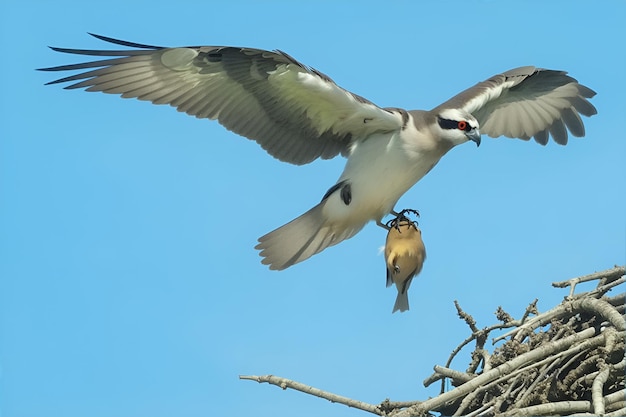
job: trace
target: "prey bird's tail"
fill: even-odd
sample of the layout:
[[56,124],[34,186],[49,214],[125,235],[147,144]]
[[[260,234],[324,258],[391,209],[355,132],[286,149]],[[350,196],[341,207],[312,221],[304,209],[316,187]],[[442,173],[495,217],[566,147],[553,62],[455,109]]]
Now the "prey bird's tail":
[[398,292],[396,300],[393,308],[392,313],[394,313],[397,311],[403,312],[409,310],[409,307],[408,292],[406,291],[402,292]]
[[330,224],[326,219],[323,213],[324,200],[322,202],[294,220],[259,238],[259,244],[255,247],[263,258],[262,263],[269,266],[271,270],[282,270],[307,259],[328,247],[339,243],[355,235],[366,224]]

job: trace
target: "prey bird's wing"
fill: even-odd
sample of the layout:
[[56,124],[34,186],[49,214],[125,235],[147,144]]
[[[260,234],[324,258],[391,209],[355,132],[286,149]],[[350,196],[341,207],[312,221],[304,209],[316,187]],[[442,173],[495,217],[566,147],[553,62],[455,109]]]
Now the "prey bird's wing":
[[155,104],[169,104],[181,111],[200,118],[216,119],[229,130],[256,141],[270,154],[280,160],[296,164],[306,164],[318,158],[331,158],[339,154],[347,155],[351,142],[375,133],[399,129],[403,124],[401,112],[380,108],[371,102],[340,87],[324,74],[302,64],[283,52],[247,48],[210,46],[170,48],[139,44],[93,35],[99,39],[134,49],[122,50],[84,50],[52,47],[55,51],[73,54],[105,57],[95,61],[41,69],[45,71],[81,71],[76,74],[53,81],[49,84],[71,82],[67,89],[84,88],[88,91],[99,91],[150,101]]
[[580,137],[584,136],[584,125],[579,115],[591,116],[597,113],[596,109],[587,99],[593,97],[596,93],[562,71],[548,70],[528,66],[511,70],[492,77],[464,91],[436,108],[435,111],[451,108],[460,108],[470,113],[480,122],[480,132],[493,137],[505,136],[527,140],[533,137],[539,144],[546,145],[550,135],[557,144],[565,145],[568,140],[568,130],[573,136]]

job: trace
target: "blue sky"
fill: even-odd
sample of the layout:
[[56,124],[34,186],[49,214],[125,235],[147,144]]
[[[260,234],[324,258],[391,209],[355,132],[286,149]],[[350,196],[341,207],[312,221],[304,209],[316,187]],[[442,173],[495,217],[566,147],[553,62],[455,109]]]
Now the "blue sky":
[[[517,318],[536,296],[542,311],[561,301],[566,291],[551,288],[550,283],[625,263],[624,133],[626,57],[623,53],[625,3],[572,1],[294,2],[133,2],[110,0],[104,7],[60,0],[53,2],[5,1],[0,6],[1,77],[0,124],[0,406],[1,416],[180,417],[223,415],[353,417],[364,413],[295,392],[237,379],[240,374],[276,374],[367,402],[420,399],[435,395],[439,387],[423,388],[422,382],[469,333],[452,306],[455,299],[485,327],[496,322],[493,313],[499,305]],[[396,289],[385,289],[384,260],[378,252],[386,233],[371,223],[358,236],[283,272],[268,271],[253,248],[257,238],[311,208],[337,179],[345,161],[340,158],[297,167],[275,161],[255,144],[225,130],[216,122],[194,119],[165,106],[43,85],[55,76],[33,69],[75,62],[80,59],[51,52],[46,45],[79,48],[107,47],[86,32],[164,46],[227,45],[279,49],[331,76],[338,84],[383,106],[428,109],[493,74],[526,64],[566,71],[599,94],[592,101],[599,113],[586,121],[587,136],[563,147],[484,137],[480,149],[468,143],[455,149],[400,200],[399,206],[419,209],[428,259],[409,292],[410,312],[391,315]],[[452,365],[465,370],[467,354]]]

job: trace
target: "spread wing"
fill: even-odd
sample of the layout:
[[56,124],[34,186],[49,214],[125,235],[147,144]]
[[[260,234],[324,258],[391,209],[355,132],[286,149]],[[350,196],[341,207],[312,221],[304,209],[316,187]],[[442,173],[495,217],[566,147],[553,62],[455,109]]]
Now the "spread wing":
[[504,136],[527,140],[533,137],[539,144],[546,145],[550,135],[557,144],[565,145],[568,140],[568,130],[573,136],[580,137],[584,136],[585,130],[580,115],[591,116],[597,113],[596,109],[587,99],[592,98],[596,93],[562,71],[548,70],[528,66],[511,70],[493,77],[466,90],[439,106],[434,111],[450,108],[460,108],[472,114],[480,122],[480,132],[493,137]]
[[346,155],[352,140],[365,137],[377,131],[390,131],[400,128],[403,123],[401,112],[391,109],[383,109],[361,97],[341,88],[325,75],[300,63],[283,52],[244,48],[210,46],[169,48],[132,43],[96,35],[92,35],[101,40],[135,49],[112,51],[51,48],[56,51],[73,54],[107,57],[101,60],[41,69],[45,71],[81,71],[76,74],[50,82],[49,84],[70,82],[66,89],[84,88],[88,91],[99,91],[176,107],[180,111],[201,118],[216,119],[229,130],[256,141],[271,155],[283,161],[302,165],[318,158],[332,158],[340,153]]

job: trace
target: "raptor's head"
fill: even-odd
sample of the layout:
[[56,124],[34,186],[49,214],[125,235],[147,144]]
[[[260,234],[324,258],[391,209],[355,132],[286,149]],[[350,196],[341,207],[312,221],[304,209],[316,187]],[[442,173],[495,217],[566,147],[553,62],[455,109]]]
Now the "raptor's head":
[[481,141],[481,137],[479,129],[479,124],[475,117],[463,110],[457,109],[445,109],[437,115],[437,126],[441,139],[451,142],[454,146],[463,143],[469,140],[474,141],[478,147]]

